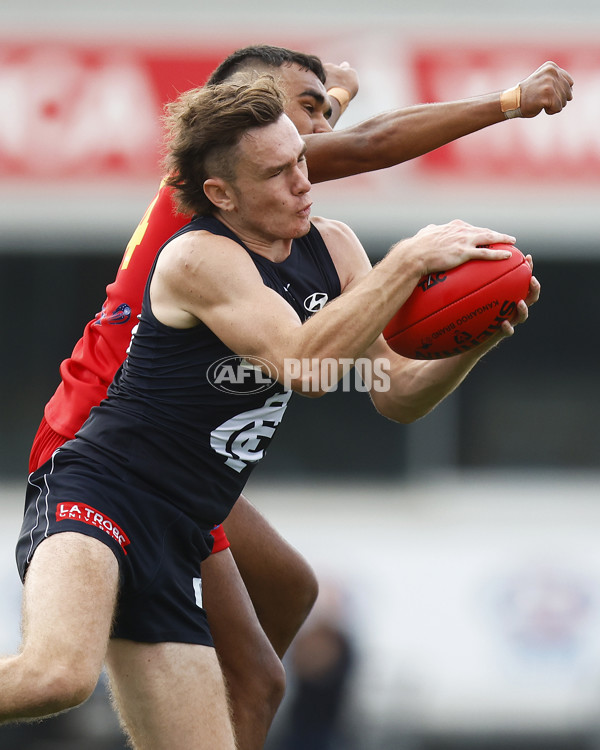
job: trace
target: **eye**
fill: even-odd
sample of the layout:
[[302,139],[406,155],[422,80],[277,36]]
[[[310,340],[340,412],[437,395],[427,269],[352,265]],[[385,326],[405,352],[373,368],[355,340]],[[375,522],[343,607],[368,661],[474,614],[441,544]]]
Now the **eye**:
[[316,110],[315,102],[311,99],[306,99],[300,102],[302,107],[308,114],[312,116]]

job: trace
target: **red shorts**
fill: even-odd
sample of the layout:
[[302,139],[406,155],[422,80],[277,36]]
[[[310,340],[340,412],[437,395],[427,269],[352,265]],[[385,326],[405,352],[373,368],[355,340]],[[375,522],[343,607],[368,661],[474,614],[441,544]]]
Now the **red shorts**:
[[[53,430],[44,417],[41,422],[34,439],[30,454],[29,465],[29,473],[33,472],[48,460],[49,460],[53,453],[69,439]],[[212,551],[213,554],[228,548],[230,545],[222,525],[219,525],[213,529],[211,533],[214,539]]]

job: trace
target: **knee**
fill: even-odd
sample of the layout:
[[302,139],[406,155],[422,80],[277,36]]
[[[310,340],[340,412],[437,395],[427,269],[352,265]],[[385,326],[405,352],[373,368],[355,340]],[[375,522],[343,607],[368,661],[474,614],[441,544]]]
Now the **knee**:
[[264,700],[269,707],[272,714],[274,716],[284,697],[286,686],[286,675],[284,667],[281,661],[273,651],[272,657],[267,667],[264,672]]
[[251,697],[253,715],[262,714],[266,725],[270,724],[283,700],[286,688],[286,674],[282,663],[273,653],[273,659],[263,665],[261,671],[256,674],[252,680],[253,684],[250,692],[245,693],[246,697]]
[[241,671],[239,664],[233,669],[223,666],[230,697],[235,708],[235,713],[244,713],[263,717],[266,725],[270,724],[283,699],[286,688],[286,676],[284,666],[271,647],[255,650],[251,663],[246,663],[246,668]]
[[99,676],[95,671],[88,668],[83,664],[77,664],[61,661],[55,661],[42,671],[36,669],[29,679],[33,695],[31,700],[34,715],[41,716],[56,714],[78,706],[87,700],[93,692],[97,683]]
[[293,576],[288,576],[286,588],[280,591],[279,605],[274,612],[263,609],[259,617],[262,625],[279,659],[283,657],[294,638],[308,617],[317,599],[319,592],[319,586],[317,578],[313,570],[305,560],[301,564],[296,566]]
[[305,602],[306,612],[305,619],[312,609],[317,599],[319,592],[319,585],[317,577],[313,569],[309,565],[309,568],[306,579]]
[[319,592],[319,585],[317,577],[311,566],[303,559],[303,564],[298,573],[297,585],[294,592],[294,600],[297,612],[297,629],[299,629],[310,613],[317,599]]

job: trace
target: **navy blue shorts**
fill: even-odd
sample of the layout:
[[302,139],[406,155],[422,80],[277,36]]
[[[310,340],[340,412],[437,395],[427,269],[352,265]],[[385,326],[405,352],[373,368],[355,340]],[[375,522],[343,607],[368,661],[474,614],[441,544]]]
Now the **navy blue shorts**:
[[23,524],[16,551],[17,564],[22,581],[37,546],[48,536],[65,531],[77,532],[96,538],[112,549],[120,565],[120,587],[112,637],[152,643],[177,642],[213,645],[205,611],[202,606],[201,561],[211,553],[212,544],[210,529],[203,529],[168,501],[140,482],[113,474],[106,466],[67,449],[61,449],[29,477]]

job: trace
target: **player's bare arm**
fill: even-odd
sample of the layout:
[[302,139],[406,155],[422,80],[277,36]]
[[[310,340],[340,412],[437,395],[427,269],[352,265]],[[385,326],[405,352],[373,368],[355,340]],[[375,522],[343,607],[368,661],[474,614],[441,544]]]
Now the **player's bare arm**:
[[[303,324],[279,294],[266,287],[246,251],[233,241],[202,232],[192,233],[171,242],[161,254],[151,288],[153,313],[165,324],[177,327],[190,327],[200,319],[229,347],[239,355],[263,357],[276,365],[283,379],[285,359],[358,358],[373,344],[394,312],[407,298],[422,274],[452,267],[473,258],[506,258],[506,252],[478,246],[495,242],[512,242],[515,238],[486,229],[479,229],[459,221],[445,225],[428,227],[415,236],[396,245],[376,267],[371,269],[363,249],[353,233],[341,223],[319,220],[319,226],[326,243],[331,247],[334,263],[339,264],[343,294]],[[301,380],[291,386],[302,393],[311,391]],[[175,297],[177,305],[168,302],[168,293]],[[339,378],[345,370],[340,363]]]
[[[294,359],[356,356],[373,341],[379,330],[359,331],[365,316],[358,312],[363,300],[356,295],[350,311],[334,309],[332,303],[304,324],[280,295],[266,286],[245,250],[229,239],[198,231],[174,240],[162,252],[151,286],[152,309],[155,316],[166,325],[183,328],[191,327],[202,321],[232,350],[245,357],[257,356],[268,360],[276,366],[283,380],[286,358]],[[419,271],[406,272],[407,286],[411,288],[419,277]],[[318,395],[300,382],[290,384],[298,391]],[[311,324],[318,316],[320,325]],[[174,297],[178,302],[174,305],[171,301]],[[372,294],[374,302],[378,295]]]
[[[384,391],[372,390],[371,397],[378,411],[388,418],[404,423],[413,422],[429,412],[458,386],[482,356],[506,337],[512,335],[515,326],[527,319],[529,307],[539,299],[540,286],[534,276],[527,299],[520,302],[513,320],[504,322],[499,332],[483,345],[462,355],[443,360],[423,361],[407,359],[392,351],[381,335],[361,356],[389,361],[390,389]],[[371,267],[368,257],[354,234],[343,223],[314,219],[329,248],[342,282],[342,288],[350,288],[369,272]],[[461,242],[475,241],[469,231],[474,229],[457,220],[440,232],[440,227],[429,226],[420,231],[416,238],[428,237],[439,250],[443,250],[462,236]],[[345,235],[347,241],[343,243],[339,240]],[[534,267],[530,255],[527,261]]]
[[[454,140],[506,119],[501,102],[503,91],[453,102],[421,104],[380,114],[354,126],[325,134],[321,133],[305,136],[310,180],[314,183],[385,168],[416,158]],[[568,72],[549,60],[518,84],[520,116],[531,119],[544,110],[547,114],[555,114],[561,111],[572,98],[573,79]]]

